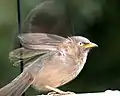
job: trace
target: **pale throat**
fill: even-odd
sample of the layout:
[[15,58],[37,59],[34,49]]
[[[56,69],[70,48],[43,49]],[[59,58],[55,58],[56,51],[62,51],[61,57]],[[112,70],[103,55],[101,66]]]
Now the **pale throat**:
[[[75,59],[77,64],[84,65],[86,62],[89,51],[90,50],[86,51],[81,50],[83,51],[80,50],[77,55],[79,56],[75,56],[78,58]],[[81,54],[81,52],[82,52],[82,53]]]

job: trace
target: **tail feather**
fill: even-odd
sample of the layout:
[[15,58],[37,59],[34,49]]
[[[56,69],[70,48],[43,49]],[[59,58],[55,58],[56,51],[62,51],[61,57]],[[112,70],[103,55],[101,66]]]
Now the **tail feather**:
[[21,96],[27,89],[31,84],[33,80],[33,78],[31,74],[30,73],[26,73],[24,72],[20,74],[20,75],[7,85],[0,89],[0,96]]

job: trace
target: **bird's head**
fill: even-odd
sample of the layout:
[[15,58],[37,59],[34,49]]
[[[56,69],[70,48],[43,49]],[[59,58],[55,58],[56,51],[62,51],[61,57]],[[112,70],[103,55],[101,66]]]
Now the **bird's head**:
[[71,45],[68,51],[67,51],[69,55],[71,55],[74,59],[75,57],[76,62],[80,62],[80,64],[85,64],[87,58],[88,52],[89,52],[91,48],[96,47],[98,47],[98,45],[94,43],[91,42],[91,41],[84,37],[80,36],[73,36],[68,38],[69,40],[67,41],[70,41],[72,46]]
[[81,36],[73,36],[71,37],[70,37],[75,43],[78,47],[84,51],[88,51],[92,48],[94,47],[98,47],[98,45],[92,42],[86,38]]
[[63,51],[67,54],[73,56],[71,57],[77,56],[78,58],[82,56],[82,55],[86,57],[90,49],[94,47],[97,47],[98,45],[94,43],[90,42],[91,41],[86,38],[81,36],[71,36],[73,37],[69,37],[61,44],[64,46],[61,47],[62,51]]

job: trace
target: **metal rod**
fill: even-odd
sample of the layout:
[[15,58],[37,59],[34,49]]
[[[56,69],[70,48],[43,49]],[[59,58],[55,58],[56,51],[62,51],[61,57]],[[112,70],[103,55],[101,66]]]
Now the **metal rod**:
[[[21,31],[21,0],[17,0],[17,7],[18,19],[18,32],[20,35]],[[21,59],[20,66],[20,72],[24,71],[23,70],[23,61]],[[22,96],[25,96],[25,94],[24,92]],[[22,47],[21,43],[20,46],[21,47]],[[22,51],[21,54],[22,56]]]

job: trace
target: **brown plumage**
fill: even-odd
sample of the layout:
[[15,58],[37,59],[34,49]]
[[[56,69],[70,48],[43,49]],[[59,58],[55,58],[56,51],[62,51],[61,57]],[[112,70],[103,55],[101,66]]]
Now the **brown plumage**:
[[[94,47],[98,46],[97,45],[89,41],[87,38],[79,36],[74,36],[66,38],[56,35],[51,34],[37,33],[27,33],[19,35],[19,38],[23,47],[24,48],[19,48],[15,50],[10,53],[10,58],[14,60],[14,59],[19,60],[21,57],[22,58],[24,62],[27,59],[23,72],[15,79],[10,83],[4,87],[0,89],[0,96],[19,96],[31,85],[36,89],[42,91],[48,91],[52,90],[55,91],[57,90],[54,90],[55,88],[63,85],[74,79],[80,72],[82,69],[86,61],[88,53],[90,48]],[[22,55],[20,58],[20,54],[19,53],[21,49]],[[64,91],[57,91],[60,93]],[[31,50],[33,54],[31,56]],[[39,54],[36,54],[36,52],[39,52]]]

